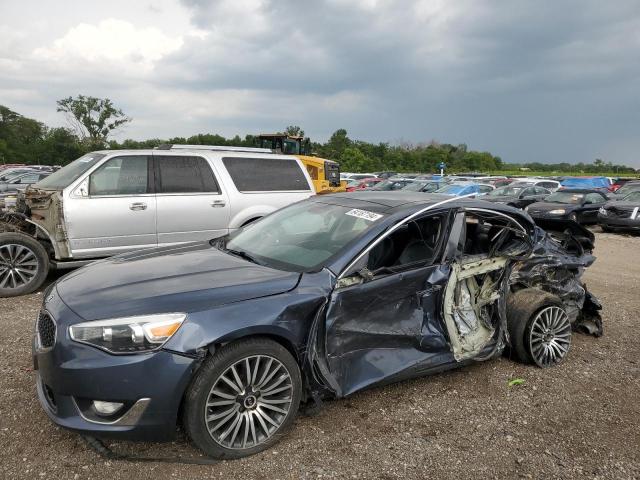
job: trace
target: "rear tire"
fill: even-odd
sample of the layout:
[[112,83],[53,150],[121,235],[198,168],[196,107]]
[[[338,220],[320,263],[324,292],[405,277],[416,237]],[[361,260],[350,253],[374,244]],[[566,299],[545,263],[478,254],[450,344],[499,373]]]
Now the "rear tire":
[[218,459],[235,459],[255,454],[275,445],[291,428],[299,406],[302,389],[301,374],[297,363],[289,351],[277,342],[262,338],[251,338],[226,345],[207,358],[196,374],[187,391],[184,404],[183,424],[188,435],[196,446],[209,456]]
[[520,362],[534,364],[541,368],[547,368],[561,363],[566,357],[570,348],[571,340],[571,325],[568,317],[560,300],[555,296],[538,289],[531,288],[522,290],[510,295],[507,301],[507,320],[510,339],[510,350],[513,357]]
[[15,232],[0,233],[0,297],[12,297],[31,293],[40,287],[46,279],[50,267],[48,254],[44,247],[34,238],[23,233]]

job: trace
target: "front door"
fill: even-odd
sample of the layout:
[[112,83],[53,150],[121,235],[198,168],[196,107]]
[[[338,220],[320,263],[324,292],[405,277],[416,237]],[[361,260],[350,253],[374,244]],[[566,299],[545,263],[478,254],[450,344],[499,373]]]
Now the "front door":
[[227,234],[230,215],[230,207],[227,194],[223,190],[207,160],[200,156],[154,154],[156,178],[157,222],[158,244],[162,245],[201,240],[207,240]]
[[444,236],[445,213],[415,220],[404,225],[375,246],[339,279],[326,312],[325,335],[325,356],[329,370],[339,389],[338,396],[347,395],[368,386],[412,375],[421,370],[437,367],[453,361],[444,333],[439,313],[440,302],[448,276],[448,266],[441,262]]
[[156,202],[149,173],[150,169],[150,157],[143,155],[123,155],[109,159],[92,172],[84,185],[72,192],[68,201],[64,201],[64,213],[73,258],[85,258],[109,256],[129,250],[156,246]]

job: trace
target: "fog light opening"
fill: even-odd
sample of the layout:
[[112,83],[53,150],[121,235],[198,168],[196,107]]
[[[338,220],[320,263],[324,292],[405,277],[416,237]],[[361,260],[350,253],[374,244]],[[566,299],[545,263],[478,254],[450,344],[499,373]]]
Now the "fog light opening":
[[111,402],[95,400],[91,403],[94,409],[98,415],[107,416],[113,415],[117,412],[123,407],[123,403],[117,402]]

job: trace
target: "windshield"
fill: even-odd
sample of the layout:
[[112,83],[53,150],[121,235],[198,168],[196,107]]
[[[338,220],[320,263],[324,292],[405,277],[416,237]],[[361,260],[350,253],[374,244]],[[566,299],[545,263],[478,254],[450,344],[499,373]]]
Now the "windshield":
[[443,187],[437,190],[436,193],[439,193],[453,195],[457,195],[461,194],[464,190],[468,188],[468,186],[466,185],[452,184]]
[[619,188],[614,194],[624,196],[632,192],[636,191],[640,191],[640,183],[634,183],[632,184],[627,184]]
[[557,203],[570,204],[581,204],[586,194],[580,193],[562,191],[558,191],[546,197],[545,202]]
[[524,186],[508,186],[506,187],[498,188],[492,191],[487,195],[491,196],[518,196],[522,190],[523,190]]
[[220,240],[218,244],[219,248],[260,264],[283,270],[294,271],[310,271],[319,269],[330,258],[383,218],[383,214],[336,205],[305,201],[280,210],[251,225],[239,230]]
[[410,180],[387,180],[380,182],[371,188],[371,190],[382,191],[398,190],[404,188],[408,184],[413,182]]
[[105,157],[105,154],[95,153],[90,153],[79,158],[34,185],[34,187],[49,190],[57,190],[66,188],[100,160]]
[[629,194],[623,198],[623,201],[634,202],[640,202],[640,191],[636,191]]
[[436,191],[441,186],[438,182],[426,181],[428,182],[415,181],[406,185],[402,190],[411,191],[419,191],[427,193],[431,193]]
[[13,170],[1,176],[0,177],[0,182],[7,182],[25,173],[31,171],[29,170],[25,170],[19,169],[21,170]]

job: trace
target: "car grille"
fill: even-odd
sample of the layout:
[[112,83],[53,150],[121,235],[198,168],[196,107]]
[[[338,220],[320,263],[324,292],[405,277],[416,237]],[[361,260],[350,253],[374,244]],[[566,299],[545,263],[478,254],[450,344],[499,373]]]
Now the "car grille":
[[613,207],[609,207],[607,210],[609,215],[613,217],[620,218],[630,218],[632,214],[634,209],[633,208]]
[[40,348],[50,348],[54,346],[56,338],[56,324],[52,317],[46,311],[40,311],[37,322],[37,329]]

